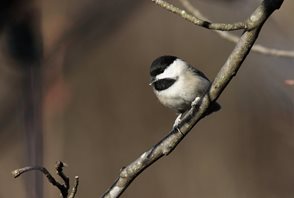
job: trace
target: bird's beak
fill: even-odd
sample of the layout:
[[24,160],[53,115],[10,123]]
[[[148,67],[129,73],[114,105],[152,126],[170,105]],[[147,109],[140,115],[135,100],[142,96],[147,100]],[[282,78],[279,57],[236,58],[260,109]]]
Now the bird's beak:
[[158,80],[156,78],[152,78],[150,84],[149,82],[149,86],[152,86],[153,84],[154,83]]

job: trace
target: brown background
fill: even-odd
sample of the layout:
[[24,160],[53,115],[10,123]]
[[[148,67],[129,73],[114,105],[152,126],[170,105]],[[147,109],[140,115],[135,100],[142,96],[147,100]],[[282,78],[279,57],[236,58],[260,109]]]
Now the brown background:
[[[99,197],[112,183],[119,173],[120,168],[131,162],[152,145],[158,141],[169,131],[175,117],[175,113],[160,105],[148,84],[149,78],[148,73],[150,64],[153,59],[164,54],[177,55],[203,71],[212,79],[226,59],[234,45],[220,38],[213,32],[193,25],[155,5],[150,1],[114,0],[110,1],[84,0],[44,0],[35,2],[41,13],[40,19],[44,48],[44,92],[43,97],[44,165],[52,171],[56,160],[61,160],[67,163],[66,173],[72,178],[76,175],[80,175],[80,185],[77,197]],[[219,99],[222,110],[201,121],[171,155],[160,160],[139,176],[122,197],[160,197],[177,198],[181,197],[222,198],[259,198],[294,197],[294,87],[285,84],[284,80],[294,78],[294,60],[267,56],[251,53],[244,63],[239,73]],[[0,198],[25,197],[24,178],[14,180],[10,174],[10,170],[27,165],[24,154],[25,144],[23,130],[23,114],[21,85],[22,73],[5,56],[5,47],[2,47],[0,58],[0,145]],[[294,38],[293,17],[294,1],[285,1],[281,9],[269,19],[262,30],[258,43],[281,49],[293,49]],[[254,10],[258,3],[252,0],[242,1],[194,1],[193,3],[215,22],[232,22],[244,19]],[[45,197],[58,197],[57,190],[45,182]]]

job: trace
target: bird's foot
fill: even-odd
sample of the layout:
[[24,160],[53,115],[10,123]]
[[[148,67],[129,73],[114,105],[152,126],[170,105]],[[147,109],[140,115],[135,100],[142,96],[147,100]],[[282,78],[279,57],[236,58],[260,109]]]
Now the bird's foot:
[[201,99],[201,97],[196,97],[192,103],[191,104],[192,108],[193,107],[199,106],[200,103],[199,103]]
[[182,114],[183,113],[179,114],[175,121],[173,125],[173,129],[176,129],[180,134],[184,136],[184,135],[181,130],[180,130],[178,126],[180,125],[178,124],[182,121],[181,116],[182,118]]
[[184,134],[176,125],[175,129],[183,136],[184,136]]
[[181,121],[181,118],[182,114],[179,114],[175,121],[173,125],[173,128],[177,128],[177,127]]

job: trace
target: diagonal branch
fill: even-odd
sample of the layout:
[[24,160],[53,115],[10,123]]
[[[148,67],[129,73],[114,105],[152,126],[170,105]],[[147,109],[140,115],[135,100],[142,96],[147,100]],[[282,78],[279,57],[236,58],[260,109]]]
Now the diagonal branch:
[[256,28],[245,31],[239,40],[236,46],[219,72],[214,80],[208,93],[203,98],[199,108],[193,106],[186,114],[177,128],[175,128],[165,137],[159,142],[126,167],[122,169],[119,176],[114,183],[102,196],[105,198],[115,198],[120,196],[127,188],[135,178],[149,166],[156,162],[157,160],[173,151],[183,138],[187,135],[197,122],[204,118],[206,110],[207,110],[211,102],[217,100],[217,99],[228,84],[235,75],[248,54],[257,38],[262,26],[269,16],[277,9],[279,9],[283,2],[283,0],[264,0],[249,18],[254,18],[257,22]]
[[[269,48],[259,44],[254,44],[253,48],[252,46],[252,51],[260,53],[266,55],[270,55],[274,56],[290,58],[294,58],[294,51],[292,50],[282,50],[271,48]],[[184,7],[189,12],[194,16],[203,20],[209,21],[209,19],[202,14],[196,7],[191,4],[189,0],[179,0]],[[214,30],[219,36],[231,42],[236,43],[237,43],[240,38],[229,32]]]

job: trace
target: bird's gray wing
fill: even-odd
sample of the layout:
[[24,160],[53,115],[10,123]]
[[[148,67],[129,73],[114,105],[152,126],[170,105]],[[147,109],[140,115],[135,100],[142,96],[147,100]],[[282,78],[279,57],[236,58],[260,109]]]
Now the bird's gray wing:
[[207,81],[211,81],[205,76],[205,74],[197,69],[190,65],[189,65],[192,72],[195,73],[195,74],[200,76],[203,77],[203,78],[209,80]]

